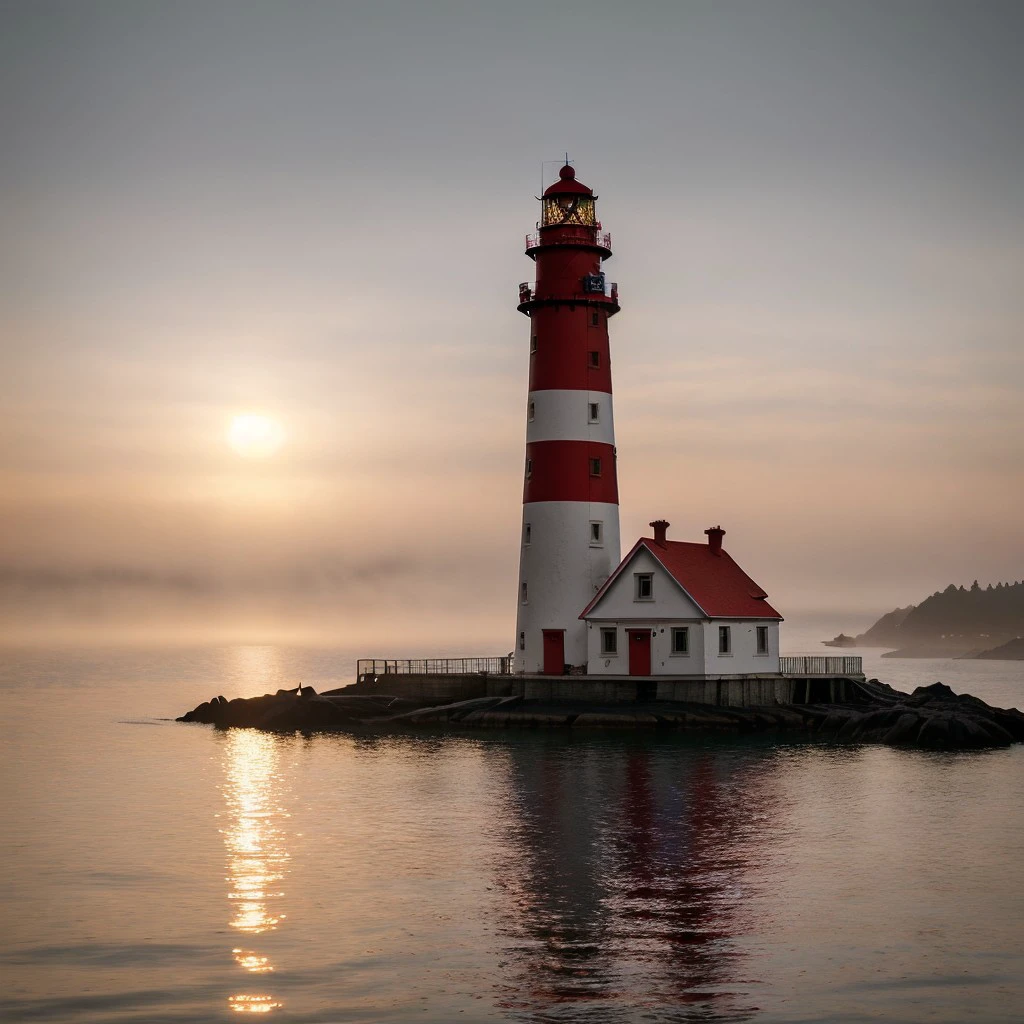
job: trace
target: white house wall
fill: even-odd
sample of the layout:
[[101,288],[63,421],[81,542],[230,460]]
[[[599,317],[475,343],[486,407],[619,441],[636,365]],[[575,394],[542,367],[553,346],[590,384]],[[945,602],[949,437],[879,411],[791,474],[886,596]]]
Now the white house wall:
[[[777,673],[779,669],[779,624],[777,620],[746,620],[716,619],[704,624],[704,656],[705,674],[712,675],[749,674]],[[719,655],[718,626],[727,626],[731,628],[732,655]],[[766,626],[768,630],[768,655],[756,654],[756,626]]]
[[[707,621],[680,618],[672,620],[652,617],[589,622],[587,630],[588,675],[629,675],[627,629],[650,629],[652,633],[651,654],[651,675],[683,675],[702,676],[773,674],[779,672],[779,625],[778,621],[718,619]],[[672,652],[671,631],[673,627],[689,627],[689,655],[677,655]],[[617,633],[617,655],[602,654],[602,628],[615,628]],[[731,628],[732,655],[718,655],[718,628],[723,625]],[[756,654],[756,626],[766,626],[768,630],[768,655]]]
[[[679,620],[667,623],[662,620],[637,620],[627,622],[598,622],[588,623],[587,637],[588,651],[588,675],[629,675],[629,665],[627,629],[648,628],[652,630],[651,675],[690,675],[699,676],[705,673],[704,640],[703,623],[698,620]],[[689,653],[685,655],[672,654],[671,629],[674,625],[689,627]],[[616,628],[618,653],[614,656],[602,653],[601,628]]]
[[[689,599],[675,582],[645,548],[640,548],[631,562],[614,582],[589,614],[587,619],[633,619],[639,617],[652,620],[665,619],[698,619],[703,617],[701,610]],[[634,575],[638,573],[650,573],[654,575],[653,600],[636,601]]]

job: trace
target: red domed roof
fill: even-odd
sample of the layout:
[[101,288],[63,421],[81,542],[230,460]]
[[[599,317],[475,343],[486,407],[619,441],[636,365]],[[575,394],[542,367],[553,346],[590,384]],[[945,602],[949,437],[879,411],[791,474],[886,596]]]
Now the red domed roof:
[[574,194],[593,195],[592,190],[575,179],[575,169],[566,163],[559,172],[559,180],[547,188],[544,192],[544,196],[566,194]]

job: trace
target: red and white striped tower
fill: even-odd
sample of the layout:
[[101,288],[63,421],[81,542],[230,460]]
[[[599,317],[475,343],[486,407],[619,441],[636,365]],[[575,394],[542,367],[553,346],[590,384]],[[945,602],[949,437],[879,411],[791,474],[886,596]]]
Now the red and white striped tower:
[[565,666],[583,666],[587,659],[586,625],[578,616],[620,561],[620,543],[608,321],[619,309],[616,286],[607,284],[600,264],[611,256],[610,237],[596,220],[594,192],[575,179],[575,170],[567,164],[559,173],[559,180],[545,190],[537,233],[527,237],[526,252],[536,263],[536,284],[521,284],[519,310],[531,319],[530,362],[523,519],[515,666],[518,671],[562,674]]

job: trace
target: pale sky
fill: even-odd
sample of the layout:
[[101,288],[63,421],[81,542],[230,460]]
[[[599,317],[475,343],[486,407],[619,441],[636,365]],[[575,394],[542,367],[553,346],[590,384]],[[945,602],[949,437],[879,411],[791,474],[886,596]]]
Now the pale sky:
[[[1024,119],[1024,5],[1014,2],[768,0],[638,3],[47,2],[0,3],[0,371],[0,636],[109,623],[210,627],[236,622],[250,636],[312,631],[357,646],[396,637],[483,654],[510,649],[514,630],[529,334],[516,287],[534,272],[521,244],[536,219],[542,164],[569,152],[615,242],[608,276],[619,283],[623,310],[611,323],[623,550],[661,516],[675,539],[703,540],[704,527],[721,522],[727,547],[790,620],[819,608],[880,613],[952,583],[1024,577]],[[232,416],[245,411],[274,416],[287,435],[279,454],[261,461],[241,459],[224,441]]]

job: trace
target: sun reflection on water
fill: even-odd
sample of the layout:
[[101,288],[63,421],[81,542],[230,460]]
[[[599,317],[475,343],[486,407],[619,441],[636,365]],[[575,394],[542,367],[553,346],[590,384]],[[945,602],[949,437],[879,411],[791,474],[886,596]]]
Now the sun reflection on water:
[[[258,936],[277,928],[286,915],[276,908],[284,895],[281,884],[286,874],[289,855],[286,846],[286,834],[280,823],[289,816],[279,804],[281,781],[278,745],[275,737],[252,730],[231,730],[225,740],[225,796],[227,807],[227,827],[222,830],[227,854],[228,899],[232,902],[231,927],[247,935]],[[240,993],[230,997],[229,1006],[235,1012],[268,1013],[282,1006],[273,996],[263,993]],[[231,951],[238,966],[251,975],[270,973],[274,968],[268,957],[253,949],[236,947]]]

